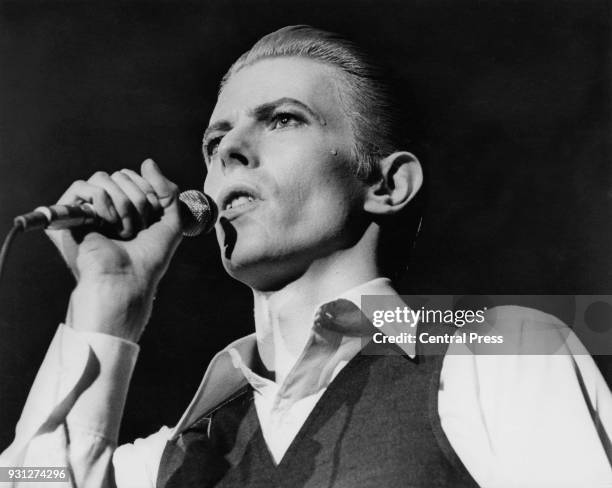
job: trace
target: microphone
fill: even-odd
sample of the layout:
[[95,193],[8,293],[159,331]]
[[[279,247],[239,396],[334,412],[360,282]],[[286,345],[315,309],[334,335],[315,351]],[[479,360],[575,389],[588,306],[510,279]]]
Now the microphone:
[[[37,208],[33,211],[16,217],[14,221],[15,226],[19,226],[25,231],[40,229],[64,229],[83,226],[100,227],[103,222],[89,202],[76,205],[62,205],[42,206]],[[211,197],[196,190],[186,190],[179,195],[179,204],[184,236],[196,236],[203,232],[208,232],[213,228],[218,216],[218,208]]]

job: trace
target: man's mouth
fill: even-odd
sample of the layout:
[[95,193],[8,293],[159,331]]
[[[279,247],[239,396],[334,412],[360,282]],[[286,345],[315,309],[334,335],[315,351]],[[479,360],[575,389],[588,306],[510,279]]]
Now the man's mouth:
[[255,207],[261,200],[256,190],[250,186],[242,185],[238,185],[226,189],[221,195],[219,206],[225,218],[231,218],[239,215]]
[[246,194],[236,195],[230,198],[232,199],[226,203],[223,210],[228,210],[238,208],[249,204],[255,201],[255,199],[253,196]]

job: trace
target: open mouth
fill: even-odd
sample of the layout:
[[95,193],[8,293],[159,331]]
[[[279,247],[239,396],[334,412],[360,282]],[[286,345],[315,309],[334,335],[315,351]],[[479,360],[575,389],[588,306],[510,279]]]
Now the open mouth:
[[256,192],[248,186],[233,186],[235,187],[228,188],[220,200],[221,203],[220,208],[227,218],[229,216],[237,215],[253,207],[261,200]]
[[223,210],[227,210],[234,209],[238,208],[242,206],[245,206],[255,201],[255,197],[247,193],[243,192],[237,192],[229,197],[228,201],[224,205]]

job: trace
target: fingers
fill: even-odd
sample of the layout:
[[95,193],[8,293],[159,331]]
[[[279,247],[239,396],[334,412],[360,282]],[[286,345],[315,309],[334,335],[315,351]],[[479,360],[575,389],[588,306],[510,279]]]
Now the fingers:
[[71,205],[86,202],[92,204],[97,214],[103,219],[114,224],[120,219],[109,195],[103,188],[82,180],[76,180],[60,198],[57,203],[60,205]]
[[134,183],[130,177],[121,171],[117,171],[111,175],[111,179],[127,198],[127,203],[123,211],[127,213],[121,213],[123,223],[125,219],[132,221],[125,223],[134,225],[132,230],[146,228],[153,213],[151,205],[145,193]]
[[145,195],[151,206],[155,212],[159,212],[162,208],[158,197],[154,189],[151,184],[140,175],[136,172],[130,169],[122,169],[121,172],[129,177],[132,181]]
[[178,187],[164,176],[154,162],[149,159],[142,164],[142,176],[130,169],[123,169],[110,175],[102,171],[96,172],[86,181],[80,180],[73,183],[57,203],[63,205],[77,204],[81,202],[90,202],[99,217],[106,223],[114,227],[119,237],[126,239],[130,238],[169,211],[174,217],[170,219],[178,221],[178,211],[176,206]]
[[[94,174],[88,181],[89,184],[104,191],[108,196],[118,216],[118,222],[119,226],[118,231],[119,236],[125,239],[132,237],[139,230],[145,226],[150,213],[148,201],[142,192],[132,182],[126,175],[116,172],[111,175],[101,171]],[[94,198],[93,205],[97,210],[96,202]]]

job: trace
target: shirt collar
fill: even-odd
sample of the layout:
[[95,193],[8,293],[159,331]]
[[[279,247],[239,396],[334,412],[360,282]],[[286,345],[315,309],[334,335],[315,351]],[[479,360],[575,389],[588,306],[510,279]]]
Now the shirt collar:
[[[362,295],[383,295],[405,306],[387,278],[377,278],[351,289],[339,295],[334,301],[323,304],[318,308],[314,318],[311,334],[305,347],[294,367],[278,390],[278,398],[290,398],[299,399],[326,388],[341,368],[356,355],[365,343],[364,338],[373,332],[367,321],[362,320],[361,301]],[[249,384],[258,392],[272,382],[256,374],[249,367],[255,363],[258,342],[254,333],[233,342],[213,357],[193,399],[173,431],[172,438],[175,438],[195,421],[241,388]],[[402,346],[406,354],[413,358],[415,354],[414,344],[406,344]],[[353,303],[357,307],[351,308],[342,306],[343,299]],[[387,334],[395,332],[383,329],[380,331]]]

